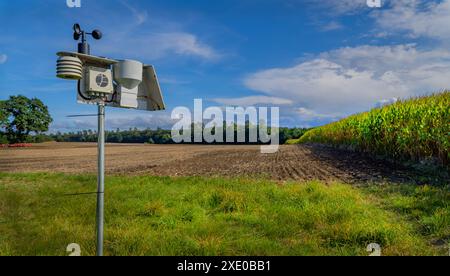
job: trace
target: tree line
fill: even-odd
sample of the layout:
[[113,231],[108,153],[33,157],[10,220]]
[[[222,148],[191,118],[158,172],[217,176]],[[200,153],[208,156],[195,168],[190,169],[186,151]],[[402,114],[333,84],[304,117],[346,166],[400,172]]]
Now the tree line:
[[[49,113],[48,108],[42,101],[36,98],[30,99],[24,96],[12,96],[7,100],[0,101],[0,144],[29,143],[37,143],[53,141],[60,142],[97,142],[97,135],[96,131],[90,130],[63,133],[59,132],[52,134],[45,133],[49,130],[49,125],[53,121]],[[159,128],[155,130],[149,129],[142,130],[135,128],[127,130],[106,131],[106,142],[111,143],[137,143],[160,144],[171,144],[175,142],[172,139],[171,130],[166,130]],[[279,128],[280,143],[284,144],[287,140],[300,138],[309,129],[301,128]],[[253,144],[248,140],[250,131],[257,131],[258,127],[247,122],[245,125],[245,134],[246,140],[242,142],[235,142],[235,144]],[[204,132],[215,133],[220,129],[215,127],[212,129],[206,129],[202,126]],[[238,131],[238,127],[235,123],[234,128],[234,133],[235,141],[237,141]],[[194,141],[194,131],[195,125],[192,125],[191,130],[192,141]],[[226,141],[227,132],[223,131],[223,141]],[[224,130],[227,126],[225,122],[220,128]],[[205,140],[199,143],[206,143]],[[269,135],[271,130],[268,128]],[[193,142],[184,142],[187,143],[195,143]]]
[[[159,128],[155,130],[150,129],[140,130],[136,128],[132,128],[128,130],[122,130],[118,129],[114,131],[106,131],[106,143],[136,143],[159,144],[174,144],[171,134],[171,130],[167,130]],[[55,134],[48,135],[47,137],[42,137],[40,138],[47,141],[68,142],[97,142],[97,135],[96,131],[90,130],[81,131],[64,133],[59,132]],[[280,128],[279,131],[280,143],[283,144],[290,139],[298,139],[309,129],[301,128]],[[248,123],[245,128],[246,134],[246,142],[235,142],[235,144],[260,144],[260,142],[252,143],[248,141],[249,133],[251,127]],[[191,142],[183,142],[186,144],[193,144],[194,127],[193,125],[191,132],[192,138]],[[237,137],[237,126],[235,126],[235,137]],[[198,144],[207,144],[204,140]],[[223,141],[226,141],[225,136]],[[223,144],[221,143],[213,143],[216,144]],[[226,135],[224,131],[224,136]]]

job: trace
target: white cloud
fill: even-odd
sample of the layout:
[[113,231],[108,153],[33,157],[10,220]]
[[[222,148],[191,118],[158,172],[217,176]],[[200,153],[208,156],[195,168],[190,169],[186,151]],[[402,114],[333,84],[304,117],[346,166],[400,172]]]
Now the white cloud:
[[339,119],[340,115],[338,114],[321,114],[314,111],[306,108],[301,107],[296,109],[294,113],[298,115],[300,120],[304,122],[322,120],[335,120]]
[[358,12],[364,9],[368,9],[367,0],[329,0],[325,1],[321,0],[307,0],[306,2],[310,4],[313,7],[321,9],[327,9],[332,13],[336,15],[340,15],[353,14]]
[[448,73],[450,69],[450,52],[445,50],[433,50],[425,51],[417,49],[415,45],[400,45],[396,46],[364,46],[352,48],[344,48],[324,53],[310,60],[288,68],[276,68],[265,70],[249,75],[245,80],[245,85],[252,90],[259,91],[268,96],[275,96],[291,100],[298,108],[297,113],[302,116],[323,118],[324,116],[337,117],[367,110],[375,106],[379,101],[396,97],[401,98],[433,92],[448,87]]
[[259,96],[248,96],[250,97],[232,98],[221,98],[213,99],[213,101],[218,103],[221,104],[231,106],[244,106],[267,105],[289,105],[294,104],[292,100],[277,97]]
[[0,54],[0,64],[2,64],[6,63],[6,62],[8,58],[8,56],[4,54]]
[[385,99],[380,101],[376,104],[376,108],[377,106],[378,108],[394,104],[399,101],[398,100],[397,98],[393,98],[391,99]]
[[144,129],[147,128],[153,128],[162,127],[167,128],[171,127],[174,123],[170,116],[170,114],[166,113],[159,114],[143,115],[138,115],[133,117],[129,116],[112,117],[106,120],[106,126],[111,129],[121,128],[122,129],[126,129],[130,127],[135,127]]
[[415,44],[401,44],[403,45],[385,46],[375,46],[365,45],[357,47],[346,47],[320,54],[318,57],[335,62],[347,68],[353,68],[359,71],[374,71],[378,76],[388,71],[399,71],[416,68],[425,64],[432,64],[436,65],[444,62],[447,66],[450,61],[450,51],[442,49],[436,49],[427,51],[419,50]]
[[172,52],[181,55],[190,55],[199,57],[210,60],[219,58],[219,55],[211,47],[199,41],[199,40],[195,35],[187,33],[162,33],[164,34],[159,34],[154,37],[157,43],[155,43],[157,48],[159,52]]
[[343,28],[343,25],[340,23],[335,21],[331,21],[333,22],[330,22],[326,24],[321,27],[322,31],[331,31],[338,30]]
[[450,38],[450,28],[448,28],[450,20],[450,0],[444,0],[439,2],[419,0],[399,0],[395,1],[392,1],[392,7],[388,9],[378,11],[373,14],[379,27],[383,29],[406,32],[414,37],[420,37],[420,36],[439,39],[446,39]]
[[178,79],[173,77],[169,77],[165,76],[167,77],[161,77],[159,78],[159,82],[165,84],[178,85],[182,85],[191,83],[190,81],[186,80]]

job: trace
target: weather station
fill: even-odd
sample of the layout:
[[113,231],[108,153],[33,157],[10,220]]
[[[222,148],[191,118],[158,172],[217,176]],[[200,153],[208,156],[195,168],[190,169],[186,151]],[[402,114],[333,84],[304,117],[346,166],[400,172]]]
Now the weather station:
[[138,61],[126,59],[120,60],[91,55],[87,37],[90,36],[99,41],[103,36],[101,31],[95,30],[89,33],[82,30],[79,24],[74,24],[73,29],[73,38],[78,42],[78,52],[58,52],[57,69],[57,77],[62,79],[76,81],[76,90],[78,104],[98,105],[98,152],[98,178],[97,201],[97,256],[103,256],[104,213],[104,199],[105,187],[104,183],[105,149],[105,107],[121,108],[152,111],[166,110],[158,80],[154,67]]

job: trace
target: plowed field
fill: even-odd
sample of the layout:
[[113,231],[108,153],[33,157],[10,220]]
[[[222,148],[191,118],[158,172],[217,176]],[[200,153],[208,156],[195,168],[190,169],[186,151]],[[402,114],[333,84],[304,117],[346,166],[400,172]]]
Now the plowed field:
[[[279,152],[275,154],[260,154],[260,146],[164,145],[120,145],[108,144],[106,148],[106,169],[108,174],[118,175],[125,174],[146,174],[166,176],[236,176],[261,177],[279,180],[314,180],[352,182],[369,181],[375,182],[382,181],[398,182],[409,181],[416,176],[414,172],[387,162],[378,160],[356,153],[319,146],[308,145],[292,146],[281,146]],[[0,172],[58,172],[78,174],[83,173],[95,173],[97,168],[96,156],[97,152],[96,144],[86,143],[46,143],[29,148],[17,149],[0,149]]]

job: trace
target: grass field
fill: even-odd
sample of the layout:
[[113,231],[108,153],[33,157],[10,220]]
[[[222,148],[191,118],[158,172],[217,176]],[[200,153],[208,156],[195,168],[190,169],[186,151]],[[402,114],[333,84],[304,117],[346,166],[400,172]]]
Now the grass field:
[[[233,179],[222,178],[184,177],[178,178],[143,176],[113,176],[106,179],[106,229],[105,254],[110,255],[368,255],[366,248],[369,243],[380,243],[384,255],[448,255],[448,246],[450,234],[450,186],[380,185],[357,188],[346,184],[323,184],[316,182],[280,184],[269,180],[241,178]],[[80,243],[83,255],[95,255],[95,195],[69,195],[96,191],[96,179],[94,175],[73,175],[40,173],[20,174],[0,173],[0,255],[66,255],[65,249],[69,243]]]

